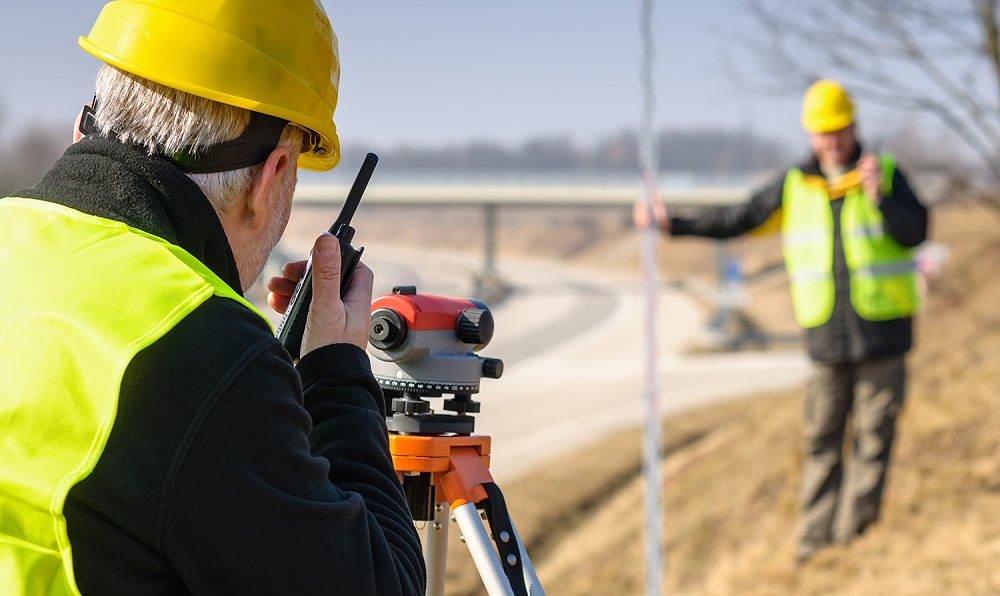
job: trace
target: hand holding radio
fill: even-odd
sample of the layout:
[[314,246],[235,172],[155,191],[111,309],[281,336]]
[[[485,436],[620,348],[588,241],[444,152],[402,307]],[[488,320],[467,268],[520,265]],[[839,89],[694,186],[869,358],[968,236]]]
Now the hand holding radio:
[[282,268],[281,277],[272,277],[268,283],[268,303],[276,312],[286,313],[297,285],[304,275],[309,263],[312,277],[312,296],[300,342],[300,353],[304,354],[318,347],[334,343],[351,343],[364,349],[367,340],[368,310],[370,304],[373,273],[364,263],[358,263],[343,296],[338,296],[341,280],[340,272],[341,260],[339,242],[333,240],[331,234],[324,234],[317,239],[311,254],[311,259],[288,263]]
[[301,341],[300,352],[303,355],[317,348],[334,343],[351,343],[365,350],[368,340],[373,281],[373,274],[367,266],[360,262],[356,263],[344,293],[340,293],[342,277],[341,245],[335,236],[324,234],[317,239],[312,256],[313,295]]
[[[349,342],[363,348],[366,344],[368,320],[364,320],[364,334],[356,323],[367,311],[371,298],[372,272],[361,264],[362,276],[355,285],[351,283],[352,276],[358,269],[363,248],[356,250],[350,245],[356,231],[349,225],[378,160],[375,154],[369,152],[345,202],[343,209],[329,231],[317,240],[311,258],[304,265],[290,264],[283,269],[284,280],[280,278],[273,279],[269,287],[272,293],[268,301],[276,310],[285,305],[284,314],[277,328],[276,335],[294,359],[311,350],[330,343]],[[317,282],[324,286],[318,292],[316,308],[312,308],[314,268],[321,268]],[[300,277],[286,305],[283,291],[296,274]]]

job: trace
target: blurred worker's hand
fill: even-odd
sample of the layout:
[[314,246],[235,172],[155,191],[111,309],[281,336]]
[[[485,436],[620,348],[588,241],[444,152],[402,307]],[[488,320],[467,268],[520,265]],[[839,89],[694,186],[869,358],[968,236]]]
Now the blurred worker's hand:
[[[340,268],[341,262],[339,241],[332,234],[323,234],[317,239],[312,252],[312,287],[313,295],[302,340],[301,356],[319,347],[335,343],[351,343],[365,350],[368,341],[373,283],[373,272],[363,263],[358,263],[344,298],[340,299]],[[307,261],[288,262],[282,269],[281,277],[274,277],[267,283],[269,304],[276,312],[284,313],[297,283],[304,273]]]
[[635,203],[633,207],[633,216],[636,227],[640,230],[646,230],[650,225],[654,225],[663,232],[669,232],[669,225],[670,221],[666,207],[662,201],[655,198],[652,202],[652,210],[644,200],[640,200]]
[[866,195],[877,205],[881,202],[880,186],[881,180],[881,165],[878,156],[872,153],[864,153],[858,160],[856,168],[858,172],[862,189]]

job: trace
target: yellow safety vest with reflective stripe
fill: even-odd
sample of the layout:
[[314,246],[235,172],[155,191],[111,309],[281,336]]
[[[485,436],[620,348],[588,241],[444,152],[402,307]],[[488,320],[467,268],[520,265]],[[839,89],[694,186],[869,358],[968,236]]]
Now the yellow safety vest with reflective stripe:
[[[884,231],[882,214],[857,184],[846,190],[841,213],[841,239],[850,279],[850,300],[855,311],[865,320],[882,321],[913,315],[919,308],[919,295],[912,249],[900,245]],[[786,174],[782,204],[782,234],[784,258],[790,281],[793,307],[797,321],[804,328],[818,327],[830,320],[834,305],[833,255],[834,247],[834,224],[827,181],[824,177],[807,175],[794,168]],[[891,156],[883,154],[881,158],[882,170],[882,194],[890,194],[895,164]]]
[[89,474],[101,456],[116,416],[121,379],[134,355],[154,343],[211,296],[220,295],[253,307],[188,252],[165,241],[122,224],[45,202],[18,198],[0,199],[0,279],[6,280],[0,299],[0,592],[7,595],[78,594],[63,509],[69,489]]

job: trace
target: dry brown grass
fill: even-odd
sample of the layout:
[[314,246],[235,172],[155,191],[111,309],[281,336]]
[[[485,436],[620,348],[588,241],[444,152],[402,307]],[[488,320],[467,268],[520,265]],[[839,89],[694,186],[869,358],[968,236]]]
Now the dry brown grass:
[[[941,277],[931,284],[927,307],[919,319],[918,346],[910,358],[911,388],[903,415],[881,521],[852,544],[823,551],[798,570],[792,565],[797,488],[802,462],[800,451],[800,397],[798,392],[739,401],[681,414],[665,421],[662,472],[666,592],[673,594],[1000,594],[1000,335],[1000,228],[993,217],[972,205],[940,207],[934,214],[933,238],[948,245],[952,255]],[[510,509],[549,595],[640,594],[644,592],[642,487],[639,430],[621,432],[504,487]],[[483,593],[463,546],[455,540],[449,559],[448,594]],[[664,264],[667,275],[699,274],[698,262],[711,264],[710,251],[669,241],[669,253],[676,260],[684,250],[695,253],[679,267],[669,257]],[[774,258],[773,246],[759,245],[761,263]],[[787,315],[771,313],[778,325],[787,325]],[[596,247],[590,257],[600,263],[602,252]]]
[[[918,347],[910,356],[911,383],[880,523],[851,545],[822,552],[799,570],[792,565],[800,469],[800,397],[799,391],[728,403],[671,417],[664,422],[662,473],[666,593],[699,595],[788,594],[1000,594],[1000,277],[1000,228],[994,215],[969,205],[951,205],[934,211],[932,239],[945,243],[952,253],[941,277],[931,284],[927,307],[918,320]],[[511,512],[549,595],[644,594],[643,487],[640,475],[640,430],[620,432],[503,487]],[[500,257],[529,255],[639,271],[638,249],[627,208],[578,213],[542,208],[501,212],[498,245]],[[429,212],[367,208],[358,214],[358,229],[405,244],[424,244],[432,234],[435,246],[470,252],[481,250],[480,211],[470,208]],[[776,239],[742,239],[737,246],[747,275],[751,318],[769,333],[794,333],[794,329]],[[664,280],[714,279],[715,246],[702,239],[664,240],[662,255]],[[483,594],[478,577],[452,525],[448,594]]]

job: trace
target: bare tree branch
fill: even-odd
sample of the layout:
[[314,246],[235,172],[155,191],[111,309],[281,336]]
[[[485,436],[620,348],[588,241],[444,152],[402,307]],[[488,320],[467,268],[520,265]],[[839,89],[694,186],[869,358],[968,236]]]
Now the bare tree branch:
[[998,33],[997,12],[997,4],[996,0],[980,0],[979,10],[981,22],[983,26],[985,52],[993,71],[995,82],[998,88],[998,96],[1000,96],[1000,33]]
[[[934,0],[799,0],[796,4],[785,0],[745,0],[746,11],[759,26],[758,37],[748,42],[748,35],[739,41],[748,54],[759,59],[774,82],[772,89],[784,89],[787,94],[800,94],[808,83],[829,75],[843,80],[859,98],[897,110],[926,115],[940,122],[960,139],[992,177],[989,189],[1000,186],[1000,28],[998,0],[965,0],[961,2],[942,2]],[[1000,212],[1000,198],[990,191],[996,207]],[[735,62],[730,62],[729,70],[740,71]]]

